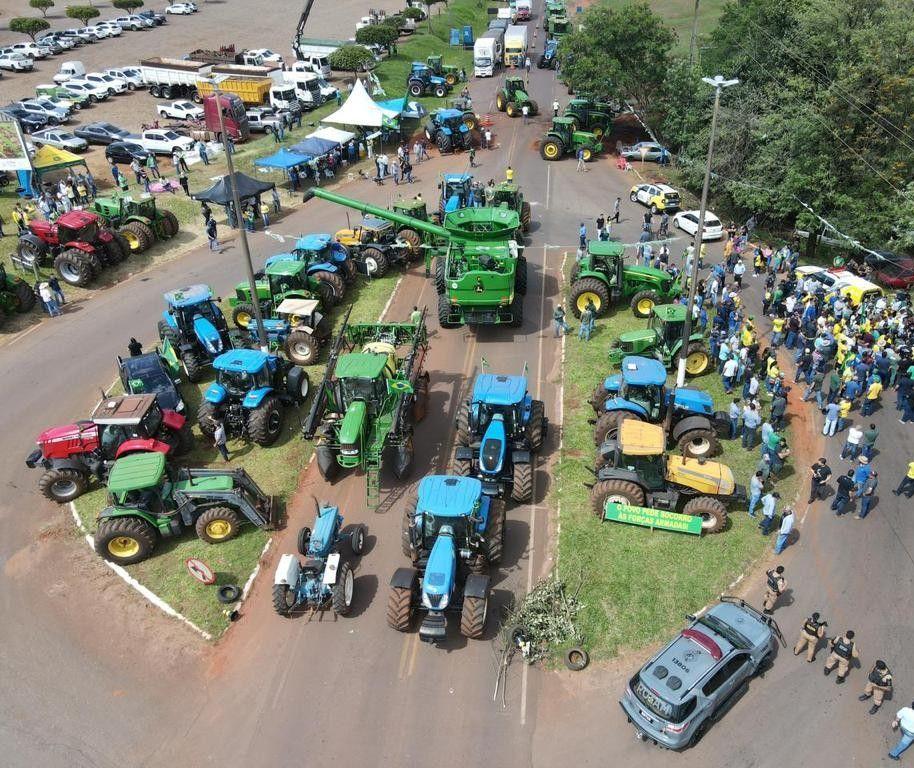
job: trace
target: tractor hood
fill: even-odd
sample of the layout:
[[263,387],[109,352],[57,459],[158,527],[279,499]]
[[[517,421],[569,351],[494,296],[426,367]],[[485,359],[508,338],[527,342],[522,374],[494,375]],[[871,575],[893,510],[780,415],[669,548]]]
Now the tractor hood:
[[223,351],[223,345],[221,337],[218,331],[210,320],[201,316],[195,316],[193,322],[194,332],[200,342],[211,355],[221,354]]
[[667,284],[673,282],[673,277],[665,270],[648,267],[632,265],[627,265],[623,267],[623,274],[649,282],[654,282],[658,284]]
[[98,428],[93,422],[85,422],[81,424],[71,424],[49,428],[40,433],[36,442],[41,447],[49,447],[55,444],[82,441],[96,443],[98,439]]
[[506,446],[506,433],[503,418],[500,414],[496,414],[491,420],[483,437],[480,450],[480,466],[484,474],[497,474],[501,471],[504,459]]
[[669,455],[667,462],[667,479],[675,483],[695,490],[702,494],[728,496],[734,493],[735,485],[732,470],[727,466],[716,462],[706,461],[675,455]]
[[225,387],[215,381],[207,388],[204,394],[204,399],[208,402],[218,405],[225,401],[227,395],[227,391]]
[[[294,253],[279,253],[267,258],[264,263],[264,269],[267,269],[275,263],[286,261],[297,261],[298,259]],[[247,283],[245,283],[241,284],[247,286]]]
[[713,413],[713,400],[709,394],[701,390],[683,387],[676,389],[673,403],[674,407],[698,413],[710,415]]
[[635,413],[645,416],[649,416],[647,410],[644,406],[624,398],[616,397],[611,397],[606,400],[603,408],[607,411],[623,411]]
[[225,492],[233,490],[235,486],[233,476],[229,474],[220,474],[179,480],[174,485],[174,489],[178,491],[193,492]]
[[363,431],[367,414],[367,406],[364,401],[356,400],[349,404],[339,429],[339,441],[341,445],[341,454],[355,456],[359,454],[360,437]]
[[619,339],[626,351],[639,351],[646,346],[654,343],[656,338],[656,333],[651,329],[646,328],[627,332],[620,334]]
[[457,554],[450,526],[442,526],[429,555],[422,584],[422,602],[428,608],[440,610],[446,607],[454,588],[456,574]]

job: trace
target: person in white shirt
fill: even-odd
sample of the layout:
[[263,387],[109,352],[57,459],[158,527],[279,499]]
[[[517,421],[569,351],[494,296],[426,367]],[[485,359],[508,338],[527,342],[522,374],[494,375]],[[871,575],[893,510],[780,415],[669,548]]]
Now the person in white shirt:
[[841,458],[855,460],[861,448],[861,443],[863,435],[863,431],[859,427],[852,425],[848,432],[845,444],[842,450]]
[[901,733],[899,742],[887,755],[894,760],[899,760],[901,755],[914,741],[914,702],[912,702],[910,707],[904,707],[898,711],[892,725],[893,729],[900,729]]
[[733,390],[734,380],[739,366],[738,359],[732,357],[724,363],[722,374],[724,387],[727,394],[731,394]]

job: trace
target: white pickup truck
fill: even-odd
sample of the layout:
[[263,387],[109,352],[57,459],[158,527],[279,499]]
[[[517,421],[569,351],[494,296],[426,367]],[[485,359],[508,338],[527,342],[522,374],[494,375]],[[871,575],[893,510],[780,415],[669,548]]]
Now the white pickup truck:
[[168,129],[149,129],[142,132],[134,141],[155,154],[172,154],[175,149],[188,150],[192,149],[195,143],[193,139]]
[[199,120],[203,118],[204,114],[203,108],[187,100],[181,100],[162,105],[157,105],[157,114],[161,117],[183,120]]

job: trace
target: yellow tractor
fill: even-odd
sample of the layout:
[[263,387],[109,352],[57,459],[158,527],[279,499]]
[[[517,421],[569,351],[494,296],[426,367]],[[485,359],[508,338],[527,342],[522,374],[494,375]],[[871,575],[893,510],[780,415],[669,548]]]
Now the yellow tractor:
[[419,259],[422,255],[421,245],[422,241],[418,232],[405,228],[398,232],[395,228],[393,222],[366,215],[358,226],[337,231],[334,236],[335,240],[347,248],[359,273],[374,278],[383,277],[392,263],[408,263]]
[[725,527],[727,518],[727,502],[746,499],[745,489],[735,483],[731,468],[720,463],[682,456],[663,454],[666,442],[662,426],[631,420],[621,422],[617,439],[604,444],[603,464],[596,472],[597,482],[591,487],[591,502],[595,513],[602,519],[607,505],[612,502],[637,507],[645,506],[670,511],[680,511],[679,505],[682,500],[681,514],[701,517],[703,533],[717,533]]

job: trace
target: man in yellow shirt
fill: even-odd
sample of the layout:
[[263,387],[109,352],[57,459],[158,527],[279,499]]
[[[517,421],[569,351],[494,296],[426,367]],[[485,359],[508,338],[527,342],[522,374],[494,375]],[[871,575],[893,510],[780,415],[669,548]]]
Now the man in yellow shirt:
[[914,461],[911,461],[908,465],[906,476],[901,481],[897,489],[892,492],[896,495],[900,495],[903,493],[910,499],[914,494]]
[[847,425],[847,419],[852,406],[852,404],[850,400],[846,398],[842,398],[839,403],[839,411],[837,425],[837,431],[841,433]]
[[880,379],[877,375],[867,390],[861,411],[861,415],[866,416],[873,412],[876,406],[879,401],[883,386]]
[[783,338],[783,330],[786,322],[784,318],[776,317],[772,323],[772,333],[771,346],[776,349],[781,345]]

